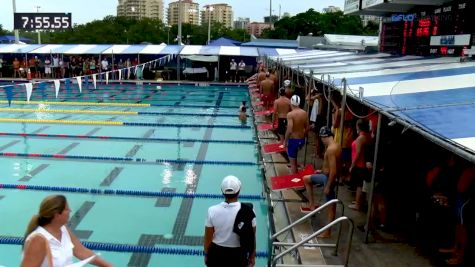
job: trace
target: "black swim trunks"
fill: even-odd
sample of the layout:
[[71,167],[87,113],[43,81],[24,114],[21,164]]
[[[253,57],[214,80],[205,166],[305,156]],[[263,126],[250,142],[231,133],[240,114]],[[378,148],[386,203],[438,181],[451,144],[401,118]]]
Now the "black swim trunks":
[[287,126],[287,119],[285,118],[279,118],[278,121],[278,127],[277,131],[279,135],[285,135]]

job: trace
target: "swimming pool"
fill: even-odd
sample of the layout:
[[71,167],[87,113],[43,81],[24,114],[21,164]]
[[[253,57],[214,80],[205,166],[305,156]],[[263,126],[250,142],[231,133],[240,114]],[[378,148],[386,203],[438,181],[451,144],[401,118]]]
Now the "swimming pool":
[[[11,108],[4,100],[0,105],[0,266],[19,266],[21,251],[18,238],[22,237],[31,216],[36,213],[40,202],[47,195],[60,193],[67,196],[72,211],[70,226],[81,240],[116,266],[203,266],[202,239],[207,208],[221,201],[219,186],[223,177],[232,174],[238,176],[243,182],[241,201],[253,203],[258,223],[257,246],[258,256],[256,266],[265,266],[267,262],[268,232],[267,204],[262,197],[262,179],[252,118],[244,125],[237,119],[237,108],[241,102],[249,99],[247,87],[175,85],[163,85],[157,90],[157,84],[98,84],[96,91],[91,84],[80,93],[76,85],[61,89],[57,100],[52,85],[34,89],[29,104],[24,102],[26,95],[23,86],[15,86]],[[7,99],[2,91],[0,99]]]

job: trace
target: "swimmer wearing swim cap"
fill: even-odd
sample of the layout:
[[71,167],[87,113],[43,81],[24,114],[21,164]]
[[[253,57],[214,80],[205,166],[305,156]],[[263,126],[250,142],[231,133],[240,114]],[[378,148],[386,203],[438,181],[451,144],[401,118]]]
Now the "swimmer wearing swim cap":
[[307,112],[299,107],[300,103],[300,97],[297,95],[293,95],[290,100],[291,107],[292,111],[287,114],[287,130],[285,135],[284,144],[287,148],[287,153],[289,157],[291,165],[292,173],[297,175],[297,157],[299,149],[302,148],[305,143],[305,136],[309,128],[309,124]]

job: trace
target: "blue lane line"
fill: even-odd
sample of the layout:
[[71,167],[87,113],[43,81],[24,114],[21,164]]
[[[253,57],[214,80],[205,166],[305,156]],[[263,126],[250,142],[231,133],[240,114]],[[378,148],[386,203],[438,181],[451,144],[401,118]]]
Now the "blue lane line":
[[[23,184],[0,184],[0,189],[15,189],[26,190],[43,191],[62,192],[85,193],[104,195],[138,196],[151,197],[164,197],[171,198],[175,197],[180,198],[188,198],[211,199],[221,199],[223,196],[220,194],[196,193],[183,193],[160,191],[125,190],[117,189],[118,190],[109,189],[101,190],[103,189],[88,188],[74,187],[52,186],[35,185]],[[265,199],[259,195],[240,195],[239,198],[249,200],[260,200]]]
[[247,129],[251,128],[251,126],[243,125],[217,125],[197,124],[172,124],[152,123],[139,123],[127,122],[123,122],[122,126],[136,126],[157,127],[165,127],[186,128],[220,128],[241,129]]
[[219,107],[215,105],[191,105],[181,104],[175,105],[171,104],[167,105],[163,104],[150,104],[150,106],[157,107],[181,107],[200,108],[215,108],[224,109],[222,108],[231,109],[237,109],[240,107],[238,106],[219,106]]
[[241,144],[256,144],[256,141],[240,140],[219,140],[189,139],[162,138],[154,138],[136,137],[104,136],[82,135],[75,135],[53,134],[37,134],[15,133],[8,133],[0,132],[0,136],[28,137],[37,138],[60,138],[83,139],[90,139],[113,140],[135,141],[150,142],[190,142],[213,143],[218,143]]
[[[92,250],[96,250],[105,251],[138,253],[155,254],[183,255],[198,256],[203,256],[203,249],[194,249],[174,248],[166,247],[146,246],[132,245],[126,244],[106,243],[98,242],[82,241],[83,245],[88,248]],[[23,245],[24,238],[20,237],[16,237],[0,236],[0,244],[5,245]],[[263,258],[267,258],[269,254],[265,251],[256,251],[256,257]]]
[[210,114],[190,113],[178,113],[168,112],[170,113],[164,112],[139,112],[136,114],[141,115],[158,115],[169,116],[167,115],[176,116],[191,116],[210,117],[237,117],[237,115],[235,114],[218,114],[214,113]]
[[161,159],[149,160],[142,158],[116,157],[89,156],[75,155],[51,154],[26,153],[0,152],[0,157],[18,157],[37,158],[41,158],[68,159],[89,160],[110,161],[133,162],[141,163],[166,164],[186,164],[209,165],[223,165],[246,166],[254,166],[259,165],[255,162],[237,161],[220,161],[198,160],[183,160]]

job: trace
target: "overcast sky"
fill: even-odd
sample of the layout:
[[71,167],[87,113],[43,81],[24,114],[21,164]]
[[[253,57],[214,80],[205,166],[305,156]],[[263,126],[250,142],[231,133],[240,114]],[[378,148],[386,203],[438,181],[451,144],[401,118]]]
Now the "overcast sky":
[[[116,8],[119,0],[16,0],[16,4],[17,12],[36,12],[36,6],[40,6],[39,12],[59,12],[72,13],[72,17],[73,23],[82,24],[97,19],[101,19],[108,15],[116,15]],[[263,16],[267,16],[269,13],[270,0],[195,0],[201,7],[206,4],[223,3],[227,3],[233,7],[234,14],[234,18],[243,17],[248,17],[253,21],[263,21]],[[272,4],[273,14],[279,14],[279,8],[281,13],[288,12],[292,15],[303,12],[311,8],[320,11],[324,8],[331,5],[339,7],[343,9],[344,4],[344,0],[272,0]],[[6,29],[11,30],[13,27],[13,8],[11,0],[0,0],[0,23]],[[168,5],[173,0],[164,0],[165,12]]]

